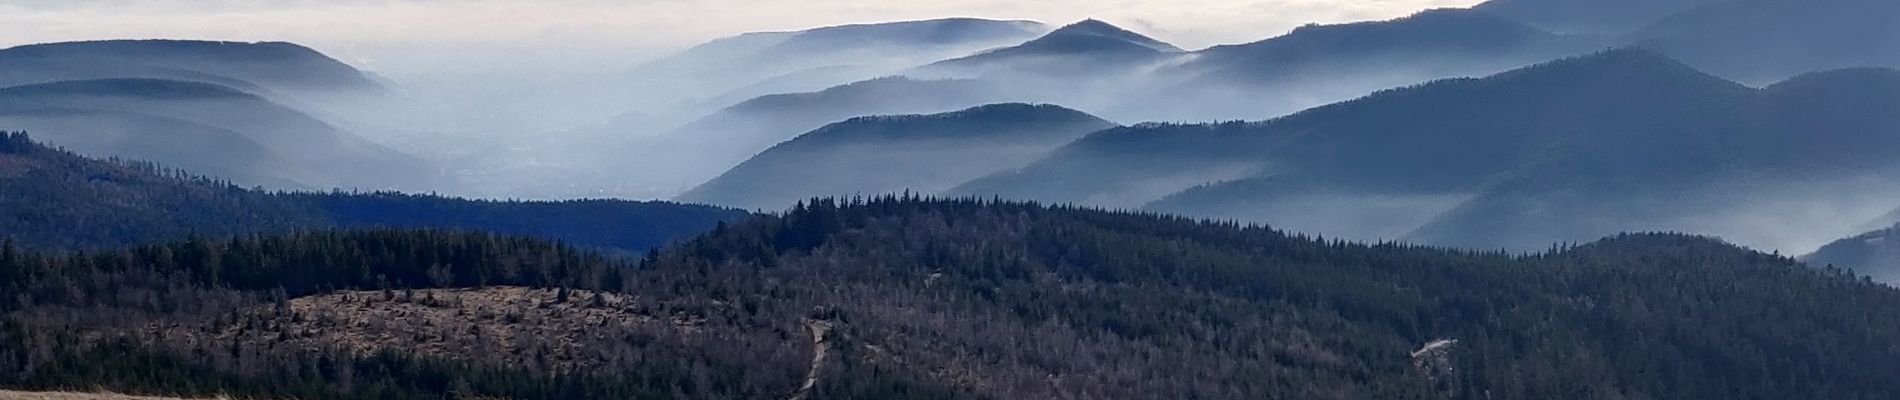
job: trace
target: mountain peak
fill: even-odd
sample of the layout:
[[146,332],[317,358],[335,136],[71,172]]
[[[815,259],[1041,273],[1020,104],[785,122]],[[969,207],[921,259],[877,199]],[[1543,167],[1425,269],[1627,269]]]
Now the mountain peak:
[[1143,64],[1185,52],[1177,47],[1096,19],[1088,19],[1061,27],[1042,36],[1015,46],[999,48],[964,57],[932,63],[927,68],[947,67],[952,68],[1006,68],[1018,70],[1038,70],[1042,73],[1068,74],[1080,71],[1108,71],[1127,66]]
[[1129,30],[1119,27],[1102,20],[1090,18],[1057,29],[1037,40],[1052,40],[1056,38],[1093,37],[1107,38],[1140,45],[1160,52],[1169,53],[1183,52],[1183,50],[1175,46]]
[[1059,28],[1053,32],[1078,33],[1103,34],[1119,34],[1126,33],[1127,31],[1105,21],[1093,18],[1089,18]]

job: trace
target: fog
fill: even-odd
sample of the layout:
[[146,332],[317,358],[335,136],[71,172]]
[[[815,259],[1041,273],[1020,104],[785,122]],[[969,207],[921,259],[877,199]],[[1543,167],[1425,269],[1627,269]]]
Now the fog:
[[[539,136],[605,122],[620,114],[637,111],[622,89],[613,88],[645,62],[660,59],[701,43],[746,32],[789,31],[844,24],[955,17],[1038,20],[1058,24],[1089,17],[1107,18],[1189,47],[1245,42],[1276,35],[1301,24],[1390,18],[1430,7],[1471,5],[1476,0],[1403,0],[1357,1],[1315,0],[1146,2],[1069,0],[1026,3],[1000,0],[879,2],[852,0],[692,0],[688,1],[526,0],[442,1],[438,0],[254,1],[212,0],[10,0],[0,1],[0,46],[92,39],[161,38],[248,41],[288,41],[306,45],[391,81],[412,98],[429,105],[414,118],[427,122],[404,128],[474,134],[510,137]],[[723,89],[693,95],[710,98],[725,94]],[[675,122],[695,120],[696,116],[666,116]],[[795,92],[823,88],[794,85]]]
[[[1144,77],[1125,74],[1089,77],[989,76],[986,84],[1010,88],[977,95],[947,96],[941,93],[881,93],[906,100],[778,117],[721,111],[762,95],[807,92],[874,78],[917,72],[916,67],[1026,41],[1056,26],[1084,18],[1100,18],[1188,49],[1255,41],[1280,35],[1302,24],[1386,19],[1433,7],[1471,5],[1476,0],[1328,1],[1321,0],[1199,1],[1194,4],[1134,2],[976,2],[748,1],[726,0],[613,2],[609,1],[143,1],[0,1],[0,45],[96,39],[153,38],[294,42],[371,73],[392,90],[391,97],[275,98],[371,141],[435,162],[454,179],[430,190],[474,197],[527,198],[625,197],[665,199],[706,181],[770,145],[831,122],[862,115],[942,112],[995,102],[1054,102],[1118,120],[1267,117],[1380,87],[1359,84],[1318,97],[1266,104],[1219,101],[1246,112],[1155,113],[1150,105],[1129,101],[1161,88]],[[759,51],[786,39],[783,34],[735,36],[746,32],[790,32],[833,25],[956,17],[1044,21],[1047,25],[946,43],[844,44],[844,52],[789,53],[763,58],[726,57],[725,53]]]
[[[669,1],[553,0],[347,0],[327,1],[305,0],[0,0],[0,45],[87,39],[172,37],[232,40],[287,40],[311,45],[367,68],[395,75],[461,73],[440,67],[478,60],[500,61],[480,69],[579,69],[595,61],[608,65],[658,57],[713,39],[747,32],[800,30],[823,26],[953,17],[1037,20],[1058,23],[1096,17],[1127,25],[1189,48],[1257,40],[1308,23],[1333,23],[1391,18],[1429,8],[1471,6],[1476,0],[1193,0],[1169,2],[1063,0],[1027,2],[997,0],[884,2],[856,0],[680,0]],[[551,65],[521,64],[516,57],[561,61]]]
[[[744,0],[75,1],[0,1],[0,46],[95,39],[156,38],[289,42],[307,46],[364,72],[388,91],[369,93],[238,81],[230,84],[271,102],[246,106],[297,111],[269,122],[182,102],[155,102],[146,110],[102,109],[80,116],[11,113],[3,122],[43,131],[89,155],[145,157],[274,189],[395,189],[485,198],[540,199],[601,198],[696,200],[681,194],[730,172],[762,151],[833,123],[860,116],[941,113],[994,103],[1052,103],[1121,124],[1266,120],[1434,80],[1488,75],[1619,44],[1609,35],[1559,35],[1488,14],[1441,10],[1398,19],[1428,8],[1470,6],[1479,0],[1048,1],[909,2]],[[1425,232],[1442,222],[1449,236],[1478,239],[1479,224],[1437,220],[1487,198],[1468,188],[1432,192],[1318,191],[1265,198],[1246,193],[1196,204],[1192,195],[1225,194],[1208,188],[1267,177],[1258,152],[1227,154],[1201,146],[1272,149],[1266,142],[1238,145],[1228,132],[1218,130],[1177,150],[1177,165],[1144,164],[1155,145],[1137,137],[1104,157],[1047,146],[1057,157],[1038,159],[1010,149],[950,148],[937,153],[867,148],[834,150],[828,188],[785,188],[734,204],[764,210],[802,195],[848,191],[893,172],[864,169],[937,154],[948,167],[910,173],[906,176],[956,176],[915,183],[879,182],[876,190],[901,187],[942,195],[1012,195],[1023,198],[1264,222],[1336,237],[1433,241]],[[1761,248],[1803,252],[1872,224],[1896,206],[1877,179],[1796,190],[1753,189],[1758,198],[1723,209],[1542,226],[1572,204],[1538,199],[1492,206],[1550,207],[1560,211],[1517,210],[1524,229],[1490,234],[1523,237],[1510,247],[1537,248],[1552,237],[1575,238],[1632,229],[1663,229],[1715,234]],[[1000,52],[1089,17],[1171,44],[1131,52],[1093,37],[1050,48]],[[308,126],[291,134],[321,133],[343,157],[307,157],[272,138],[249,136],[287,119]],[[236,143],[226,160],[193,158],[188,142],[154,143],[133,133],[147,126],[201,142]],[[72,68],[42,68],[41,75],[1,76],[0,83],[19,84],[71,78]],[[1151,125],[1130,135],[1203,135],[1195,129]],[[194,80],[190,74],[158,69],[128,72],[141,78]],[[167,110],[179,121],[104,113]],[[1432,114],[1420,108],[1377,117]],[[978,63],[945,62],[1001,54]],[[128,71],[106,67],[103,78]]]

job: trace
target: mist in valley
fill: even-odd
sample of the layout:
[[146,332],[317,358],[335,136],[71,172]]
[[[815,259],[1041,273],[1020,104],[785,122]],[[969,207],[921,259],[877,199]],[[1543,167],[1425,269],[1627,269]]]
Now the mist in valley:
[[[1715,151],[1736,160],[1695,159],[1693,168],[1799,169],[1812,167],[1756,145],[1785,142],[1804,124],[1825,119],[1840,135],[1891,131],[1875,110],[1888,98],[1816,78],[1788,80],[1812,71],[1897,65],[1877,43],[1803,48],[1709,35],[1781,9],[1701,0],[1648,5],[1639,13],[1597,14],[1524,0],[1474,4],[1425,1],[1321,13],[1244,30],[1200,14],[1220,29],[1188,29],[1183,15],[1160,19],[1028,9],[987,8],[988,18],[864,10],[826,20],[761,22],[776,2],[713,23],[691,24],[650,15],[622,20],[573,14],[574,7],[483,2],[446,7],[443,12],[494,26],[482,35],[391,26],[346,33],[282,22],[282,42],[104,42],[9,48],[0,66],[0,123],[90,156],[145,159],[266,189],[414,192],[491,199],[669,199],[776,212],[809,197],[892,193],[1011,198],[1256,223],[1339,238],[1527,251],[1629,231],[1665,230],[1712,235],[1761,249],[1803,253],[1840,238],[1884,226],[1893,185],[1871,177],[1887,165],[1875,157],[1783,181],[1771,174],[1707,177],[1685,173],[1682,165],[1612,157],[1624,144],[1695,154]],[[349,9],[302,5],[266,12],[254,6],[143,4],[120,11],[88,5],[14,4],[21,26],[68,27],[80,16],[116,20],[185,37],[218,37],[230,31],[178,25],[219,15],[250,29],[295,15],[336,22],[374,9],[413,10],[421,3],[391,2]],[[1089,129],[1012,125],[973,117],[924,128],[902,124],[881,128],[915,143],[830,143],[819,139],[831,128],[867,117],[938,115],[1003,103],[1053,105],[1102,121]],[[1881,2],[1843,1],[1799,12],[1776,28],[1817,40],[1897,34],[1874,18],[1834,18],[1853,11],[1885,12]],[[1662,120],[1615,103],[1657,96],[1661,99],[1715,98],[1714,106],[1660,102],[1694,109]],[[603,6],[608,11],[673,11],[719,5],[708,4]],[[1860,105],[1834,113],[1773,104],[1812,101]],[[1740,48],[1772,52],[1801,62],[1769,62],[1735,56]],[[1626,179],[1672,179],[1695,190],[1623,184]],[[1788,109],[1785,120],[1732,119],[1769,109]],[[1575,82],[1630,88],[1661,82],[1654,92],[1597,90]],[[994,132],[1045,139],[1031,143],[977,139]],[[90,24],[72,39],[119,34]],[[1647,142],[1636,130],[1693,139]],[[1801,150],[1811,157],[1834,151],[1824,143]],[[404,17],[380,14],[364,22],[396,23]],[[1854,77],[1884,81],[1891,74],[1863,71]]]

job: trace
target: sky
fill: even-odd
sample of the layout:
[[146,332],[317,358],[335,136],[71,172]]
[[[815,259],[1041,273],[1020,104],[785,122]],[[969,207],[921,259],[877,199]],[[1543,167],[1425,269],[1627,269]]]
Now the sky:
[[436,74],[458,69],[473,71],[507,70],[524,58],[536,60],[534,69],[555,65],[576,70],[625,68],[707,40],[744,32],[795,30],[842,24],[954,17],[1037,20],[1056,25],[1094,17],[1189,48],[1248,42],[1275,36],[1305,23],[1332,23],[1395,18],[1428,8],[1470,6],[1478,0],[521,0],[0,0],[0,47],[43,42],[98,39],[151,38],[251,41],[290,41],[310,46],[357,66],[391,76]]

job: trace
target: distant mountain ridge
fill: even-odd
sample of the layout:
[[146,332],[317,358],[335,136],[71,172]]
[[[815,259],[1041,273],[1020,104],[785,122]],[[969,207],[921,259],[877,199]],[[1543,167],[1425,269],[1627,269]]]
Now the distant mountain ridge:
[[1148,93],[1137,93],[1107,115],[1115,118],[1129,113],[1142,120],[1197,121],[1270,118],[1325,104],[1352,99],[1374,91],[1448,78],[1482,76],[1587,51],[1596,41],[1586,38],[1553,34],[1516,21],[1483,12],[1458,9],[1438,9],[1390,20],[1330,25],[1306,25],[1284,35],[1250,43],[1217,46],[1195,52],[1155,72]]
[[642,155],[635,158],[615,157],[624,169],[665,170],[658,176],[631,176],[615,171],[623,183],[615,193],[628,196],[665,198],[674,196],[705,182],[772,146],[828,124],[856,117],[899,114],[924,114],[954,111],[977,105],[1038,100],[1017,95],[1015,90],[988,81],[959,79],[923,80],[898,77],[888,77],[859,82],[815,92],[763,96],[727,108],[681,127],[648,139],[631,139],[615,145],[615,151]]
[[343,91],[370,92],[386,90],[384,86],[357,69],[309,48],[287,42],[259,42],[253,43],[175,40],[106,40],[39,44],[0,49],[0,86],[12,86],[60,81],[108,78],[148,78],[193,81],[223,85],[243,89],[261,88],[271,91]]
[[1769,83],[1811,72],[1854,67],[1877,67],[1900,68],[1900,2],[1881,0],[1749,0],[1718,3],[1673,15],[1635,33],[1627,40],[1633,44],[1667,53],[1697,67],[1731,79],[1755,83]]
[[860,195],[869,196],[903,192],[931,195],[976,177],[1025,164],[1047,151],[1091,132],[1112,127],[1113,123],[1076,111],[1052,105],[994,104],[945,114],[863,117],[835,123],[774,146],[675,200],[770,210],[785,209],[798,201],[819,197]]
[[43,139],[91,155],[153,160],[234,180],[242,184],[284,189],[317,189],[340,188],[426,190],[445,190],[450,177],[432,162],[387,147],[393,132],[408,128],[424,110],[380,78],[308,47],[286,42],[237,42],[190,40],[101,40],[24,45],[0,50],[0,92],[6,93],[0,129],[32,129]]
[[[1900,125],[1900,118],[1878,110],[1900,106],[1900,92],[1851,82],[1890,82],[1898,72],[1872,69],[1816,74],[1760,90],[1711,76],[1651,51],[1619,50],[1545,64],[1480,79],[1456,79],[1385,92],[1264,122],[1208,125],[1143,125],[1093,134],[1022,169],[975,180],[950,193],[1128,207],[1206,217],[1274,223],[1284,228],[1366,240],[1403,239],[1465,247],[1535,249],[1557,242],[1578,242],[1627,229],[1684,230],[1722,235],[1749,245],[1794,249],[1817,243],[1796,233],[1849,229],[1826,221],[1871,219],[1857,210],[1894,207],[1881,201],[1886,188],[1833,199],[1841,215],[1769,218],[1801,228],[1784,233],[1747,228],[1740,221],[1768,218],[1779,207],[1815,199],[1780,198],[1752,208],[1720,193],[1787,193],[1732,187],[1747,182],[1779,182],[1814,193],[1831,192],[1897,166],[1880,154],[1900,147],[1900,137],[1880,131]],[[1704,207],[1690,207],[1680,199],[1702,199]],[[1556,201],[1560,194],[1583,202]]]
[[1852,270],[1875,281],[1891,285],[1900,286],[1900,224],[1890,227],[1839,240],[1826,245],[1814,252],[1801,258],[1805,262],[1816,267],[1825,267],[1830,266]]
[[[634,69],[635,87],[667,96],[672,104],[652,104],[653,108],[678,108],[687,103],[681,112],[691,113],[715,110],[732,104],[693,104],[705,98],[750,98],[774,93],[744,92],[744,88],[779,79],[772,87],[789,88],[796,92],[812,91],[856,81],[890,75],[912,66],[1026,40],[1047,30],[1042,24],[1028,21],[1006,21],[966,18],[943,19],[834,26],[800,31],[750,33],[711,41]],[[804,74],[800,72],[825,69],[836,70],[830,74]],[[608,128],[626,130],[635,126],[617,126]],[[808,79],[788,79],[808,75]]]
[[[11,123],[45,132],[44,138],[92,155],[148,158],[168,164],[189,166],[253,184],[284,188],[283,182],[295,182],[287,188],[323,188],[346,187],[381,189],[425,187],[434,184],[433,170],[420,159],[385,148],[288,106],[240,90],[208,83],[141,78],[115,78],[56,82],[0,88],[0,124]],[[146,146],[169,141],[196,147],[196,151],[164,152]],[[135,122],[155,119],[178,122],[142,126]]]
[[1553,32],[1610,35],[1620,35],[1635,31],[1675,14],[1714,4],[1737,1],[1733,0],[1491,0],[1473,7],[1473,9],[1508,17],[1534,25]]

